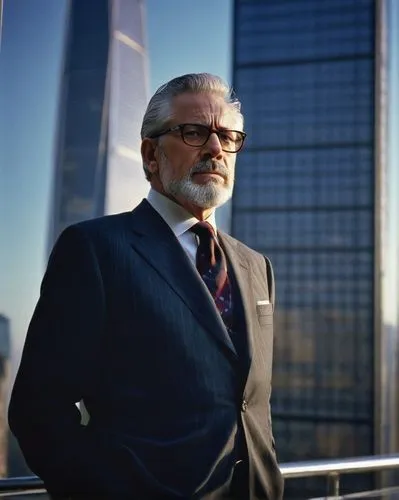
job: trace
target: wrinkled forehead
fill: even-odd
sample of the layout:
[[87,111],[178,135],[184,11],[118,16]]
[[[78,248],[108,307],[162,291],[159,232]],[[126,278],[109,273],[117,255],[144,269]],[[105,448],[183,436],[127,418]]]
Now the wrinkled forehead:
[[199,123],[214,126],[242,130],[243,124],[242,116],[234,104],[225,102],[224,98],[218,95],[207,93],[193,93],[187,92],[174,97],[170,106],[170,115],[169,120],[174,125],[182,123]]

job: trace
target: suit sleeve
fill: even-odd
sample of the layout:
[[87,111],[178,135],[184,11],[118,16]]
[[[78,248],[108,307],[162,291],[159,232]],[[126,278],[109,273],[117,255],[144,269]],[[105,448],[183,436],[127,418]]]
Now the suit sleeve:
[[[87,429],[81,425],[81,415],[75,404],[95,390],[101,363],[101,344],[104,333],[105,301],[102,279],[97,259],[88,239],[79,227],[73,226],[64,231],[54,248],[42,283],[40,296],[29,327],[19,369],[13,389],[9,409],[9,424],[19,443],[29,467],[42,479],[50,492],[75,493],[93,493],[93,487],[104,494],[110,487],[105,478],[111,467],[117,471],[118,450],[114,450],[104,443],[94,439]],[[115,482],[123,482],[123,477],[114,478]],[[119,469],[122,475],[122,465]]]

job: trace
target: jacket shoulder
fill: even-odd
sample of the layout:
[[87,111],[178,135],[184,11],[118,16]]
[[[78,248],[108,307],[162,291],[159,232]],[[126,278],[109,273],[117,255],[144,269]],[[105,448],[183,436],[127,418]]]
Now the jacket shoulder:
[[51,252],[51,256],[55,251],[59,252],[62,249],[75,249],[75,251],[84,248],[92,248],[113,247],[126,238],[128,234],[129,222],[132,215],[131,211],[117,214],[104,216],[78,222],[67,226],[59,235],[55,242]]
[[66,228],[65,231],[76,230],[88,236],[105,236],[109,235],[116,236],[117,234],[121,235],[128,232],[134,222],[135,221],[148,218],[149,214],[152,214],[153,210],[146,200],[144,200],[131,211],[123,212],[117,214],[107,215],[79,222],[72,225]]
[[124,212],[121,213],[94,218],[89,220],[85,220],[74,224],[68,227],[67,230],[73,228],[81,231],[87,234],[101,232],[119,228],[124,227],[132,215],[132,212]]

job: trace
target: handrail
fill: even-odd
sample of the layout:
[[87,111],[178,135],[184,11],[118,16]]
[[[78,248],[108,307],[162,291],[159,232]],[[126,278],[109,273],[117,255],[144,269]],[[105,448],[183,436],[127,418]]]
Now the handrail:
[[341,459],[309,461],[302,462],[293,462],[280,465],[281,474],[287,479],[294,478],[300,478],[314,476],[327,476],[331,474],[339,474],[356,473],[385,470],[399,468],[399,453],[392,455],[387,455],[368,457],[360,457]]
[[339,497],[340,489],[340,474],[357,473],[377,471],[381,471],[398,468],[399,470],[399,453],[392,455],[385,455],[369,457],[359,457],[342,459],[326,460],[322,460],[281,464],[280,469],[285,479],[301,478],[319,476],[323,476],[327,478],[327,495],[333,497]]
[[0,492],[4,493],[5,492],[22,492],[26,493],[26,490],[37,492],[41,491],[45,492],[43,480],[34,475],[31,476],[17,477],[0,478]]
[[[319,476],[324,476],[330,479],[329,494],[337,496],[339,492],[339,478],[340,474],[357,473],[386,470],[399,468],[399,454],[390,455],[359,457],[340,459],[293,462],[280,464],[280,469],[282,474],[285,479],[301,478]],[[13,477],[0,479],[0,492],[15,492],[32,493],[45,492],[43,481],[36,476],[28,476],[26,477]]]
[[385,495],[385,498],[398,498],[398,496],[392,497],[391,496],[387,497],[386,496],[395,493],[395,496],[399,491],[399,486],[397,487],[392,487],[375,490],[370,491],[358,492],[350,494],[346,494],[342,496],[326,497],[326,496],[310,499],[311,500],[344,500],[355,499],[357,500],[365,498],[370,498],[375,500],[378,498],[381,500],[381,496]]

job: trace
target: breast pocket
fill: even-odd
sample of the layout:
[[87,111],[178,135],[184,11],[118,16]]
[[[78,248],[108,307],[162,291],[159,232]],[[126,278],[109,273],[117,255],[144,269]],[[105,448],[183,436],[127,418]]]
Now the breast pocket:
[[273,323],[273,308],[272,304],[268,303],[270,304],[258,304],[256,305],[258,321],[261,326],[270,325],[274,324]]

